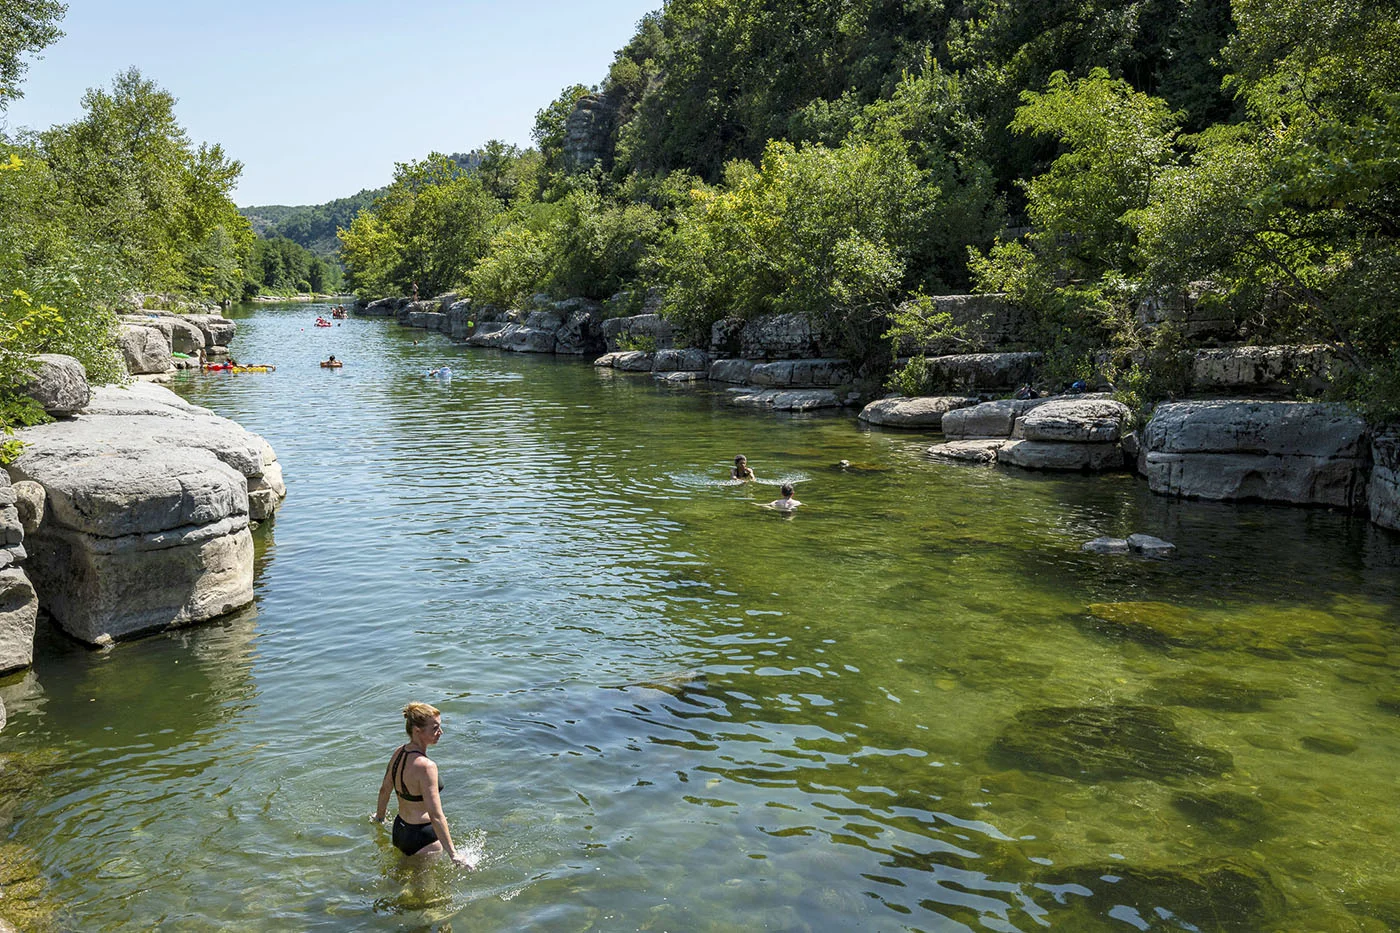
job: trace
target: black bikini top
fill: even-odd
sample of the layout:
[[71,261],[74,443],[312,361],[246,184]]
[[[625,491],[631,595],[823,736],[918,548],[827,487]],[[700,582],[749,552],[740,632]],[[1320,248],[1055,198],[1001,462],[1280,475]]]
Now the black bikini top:
[[[409,754],[423,755],[424,753],[404,745],[396,753],[391,765],[392,780],[395,792],[401,799],[414,802],[423,802],[423,796],[409,793],[402,777],[403,769]],[[438,789],[440,793],[445,788],[439,779]]]

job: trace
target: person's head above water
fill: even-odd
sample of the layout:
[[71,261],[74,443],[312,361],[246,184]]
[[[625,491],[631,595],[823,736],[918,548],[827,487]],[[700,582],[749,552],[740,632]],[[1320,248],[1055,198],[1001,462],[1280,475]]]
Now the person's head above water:
[[737,455],[734,459],[735,467],[742,467],[746,465],[747,461],[746,457],[743,455]]
[[333,362],[335,361],[335,357],[333,354],[329,356],[329,360],[327,361]]
[[783,483],[780,488],[780,492],[785,498],[793,496],[794,492],[794,486],[790,483]]
[[405,720],[405,731],[411,738],[414,728],[431,728],[441,715],[438,709],[428,704],[414,701],[407,704],[402,710]]

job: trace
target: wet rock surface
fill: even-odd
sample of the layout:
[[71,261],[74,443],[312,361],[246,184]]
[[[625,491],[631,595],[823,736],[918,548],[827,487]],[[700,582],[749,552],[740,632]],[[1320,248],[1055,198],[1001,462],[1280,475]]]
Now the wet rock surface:
[[983,439],[955,440],[929,447],[926,452],[928,457],[936,461],[987,464],[996,462],[998,450],[1007,442],[1001,439]]
[[1246,933],[1269,929],[1284,915],[1286,905],[1283,895],[1266,872],[1230,861],[1211,861],[1183,866],[1151,867],[1108,862],[1049,869],[1038,878],[1038,885],[1076,898],[1085,897],[1078,909],[1115,928],[1125,925],[1124,908],[1132,910],[1132,926],[1145,930],[1168,930],[1189,929]]
[[1190,671],[1181,674],[1154,679],[1152,686],[1144,698],[1160,705],[1176,705],[1233,713],[1255,712],[1264,709],[1267,702],[1293,696],[1296,692],[1286,685],[1279,683],[1253,683],[1203,671]]
[[859,413],[859,419],[872,424],[890,427],[939,430],[944,417],[948,412],[978,404],[976,397],[958,396],[927,396],[921,397],[880,399],[870,403]]
[[1085,781],[1143,778],[1156,781],[1191,776],[1219,776],[1234,766],[1230,753],[1193,743],[1179,732],[1171,716],[1158,708],[1139,705],[1121,704],[1104,706],[1050,707],[1023,710],[995,741],[988,756],[994,765],[1027,769]]

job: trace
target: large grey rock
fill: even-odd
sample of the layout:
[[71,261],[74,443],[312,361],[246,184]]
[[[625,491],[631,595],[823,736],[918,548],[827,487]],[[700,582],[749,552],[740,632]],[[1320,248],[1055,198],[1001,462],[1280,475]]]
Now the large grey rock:
[[1147,452],[1174,453],[1221,453],[1287,456],[1344,457],[1364,456],[1367,436],[1365,421],[1343,406],[1335,404],[1252,400],[1204,400],[1159,404],[1144,431],[1144,442]]
[[1160,538],[1140,533],[1134,533],[1127,538],[1127,542],[1132,551],[1148,557],[1159,558],[1165,558],[1173,556],[1176,550],[1175,545]]
[[872,424],[891,427],[940,430],[945,414],[954,410],[976,405],[978,400],[972,397],[954,396],[925,397],[880,399],[869,403],[859,414],[859,419]]
[[1025,440],[1011,440],[998,450],[997,462],[1029,469],[1056,471],[1102,471],[1123,468],[1124,461],[1121,449],[1116,443],[1080,443]]
[[562,322],[555,333],[555,353],[564,355],[587,356],[596,354],[607,347],[601,329],[602,321],[598,307],[591,302],[584,302],[578,298],[557,304],[556,309],[562,316]]
[[1016,436],[1035,441],[1091,443],[1095,442],[1116,442],[1121,438],[1124,426],[1131,418],[1131,411],[1122,403],[1105,399],[1080,399],[1071,398],[1052,400],[1029,411],[1017,421]]
[[374,300],[362,306],[356,306],[355,311],[358,315],[373,317],[395,317],[397,311],[400,306],[407,303],[407,299],[396,297],[392,297]]
[[136,374],[164,373],[174,369],[174,364],[170,342],[158,328],[132,324],[123,324],[119,326],[118,343],[129,372]]
[[653,371],[659,373],[678,372],[704,372],[708,370],[709,358],[706,352],[697,348],[667,349],[657,351],[654,358]]
[[641,351],[624,351],[613,354],[609,354],[614,358],[612,364],[615,369],[623,371],[640,372],[650,372],[654,370],[655,354]]
[[473,332],[475,325],[475,319],[473,315],[473,307],[470,301],[455,301],[446,312],[447,320],[447,326],[446,333],[454,340],[464,340]]
[[1160,404],[1142,434],[1144,447],[1138,462],[1153,492],[1183,497],[1227,500],[1248,499],[1351,508],[1360,505],[1365,495],[1370,447],[1364,421],[1342,406],[1321,403],[1213,400]]
[[843,400],[834,392],[827,389],[759,389],[738,388],[728,390],[730,402],[738,406],[769,410],[800,412],[840,407]]
[[739,334],[739,355],[745,358],[770,360],[816,358],[825,357],[830,341],[817,324],[804,314],[763,315],[745,322]]
[[[33,534],[43,521],[46,499],[43,487],[31,481],[22,481],[11,484],[14,503],[24,534]],[[4,473],[0,471],[0,485],[8,481]]]
[[1373,465],[1368,492],[1368,498],[1371,520],[1382,527],[1400,530],[1400,428],[1392,427],[1376,432],[1372,442],[1372,455]]
[[55,416],[65,416],[82,409],[88,404],[91,394],[85,369],[79,361],[70,356],[55,354],[41,354],[34,357],[29,370],[30,376],[22,393],[38,402],[48,414]]
[[1209,283],[1192,283],[1187,293],[1179,292],[1146,296],[1136,304],[1135,312],[1139,322],[1146,328],[1153,329],[1167,323],[1184,336],[1198,342],[1213,340],[1227,341],[1239,339],[1242,335],[1241,323],[1226,302],[1201,300],[1208,297],[1212,289]]
[[424,329],[432,331],[441,331],[447,329],[447,315],[437,311],[412,311],[407,314],[403,323],[407,327]]
[[0,675],[32,664],[34,636],[39,605],[33,586],[23,570],[16,567],[0,568]]
[[642,344],[649,344],[652,349],[666,349],[674,346],[675,332],[670,323],[654,313],[607,319],[601,323],[601,332],[609,351],[614,351]]
[[170,343],[173,351],[193,356],[209,346],[209,339],[205,332],[198,324],[186,317],[172,312],[147,310],[136,314],[123,315],[121,319],[124,323],[153,327],[161,331]]
[[198,327],[205,335],[205,348],[216,347],[227,347],[232,341],[236,333],[237,326],[235,322],[216,314],[194,315],[187,315],[188,322]]
[[524,323],[478,322],[474,331],[465,341],[471,345],[501,349],[516,352],[539,353],[551,353],[555,351],[558,321],[555,317],[549,327],[531,327]]
[[1248,346],[1193,350],[1189,355],[1191,389],[1198,393],[1248,394],[1307,394],[1319,392],[1327,387],[1335,356],[1330,347],[1315,345],[1311,346]]
[[281,483],[274,455],[262,439],[158,386],[139,384],[128,388],[97,388],[88,409],[70,420],[23,429],[24,450],[8,470],[14,479],[39,483],[46,492],[45,519],[25,542],[30,555],[25,565],[42,605],[68,634],[91,643],[211,618],[247,604],[253,596],[249,485],[264,484],[270,491],[264,510],[275,508]]
[[750,360],[740,359],[722,359],[713,361],[709,369],[709,377],[710,381],[738,384],[747,384],[751,373],[757,364]]
[[981,403],[970,407],[950,411],[943,416],[942,427],[943,433],[949,438],[1009,438],[1013,433],[1017,418],[1034,408],[1053,400],[1047,398],[1028,400],[1005,399]]
[[927,362],[934,387],[952,390],[1006,390],[1035,381],[1036,372],[1043,354],[1031,352],[1002,352],[947,355],[929,358]]
[[252,521],[261,522],[272,518],[287,494],[281,467],[274,450],[265,440],[259,438],[262,446],[262,473],[248,476],[249,517]]
[[416,315],[440,313],[440,305],[437,299],[421,299],[419,300],[409,300],[397,305],[393,315],[397,323],[404,326],[416,326],[409,323],[411,318]]
[[703,371],[658,371],[653,373],[653,378],[660,382],[671,384],[688,384],[707,381],[707,373]]
[[950,462],[995,463],[1000,449],[1007,441],[997,438],[982,438],[984,439],[955,440],[929,447],[926,452],[929,458],[937,461]]
[[754,364],[749,374],[749,382],[755,385],[774,387],[833,387],[851,383],[854,379],[854,374],[849,362],[841,359],[803,359]]
[[1102,536],[1085,543],[1081,547],[1081,551],[1105,555],[1117,555],[1130,553],[1131,548],[1127,539]]

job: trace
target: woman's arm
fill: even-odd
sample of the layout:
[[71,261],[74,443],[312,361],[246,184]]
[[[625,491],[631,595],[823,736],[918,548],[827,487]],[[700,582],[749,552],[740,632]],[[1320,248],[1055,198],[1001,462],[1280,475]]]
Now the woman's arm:
[[371,818],[373,822],[380,823],[384,821],[390,796],[392,792],[392,781],[391,772],[393,761],[392,757],[386,768],[384,776],[379,789],[376,810]]
[[442,808],[438,786],[439,781],[437,765],[426,757],[420,757],[417,762],[420,766],[421,789],[428,814],[437,836],[451,860],[460,865],[470,867],[470,863],[466,855],[458,851],[453,844],[445,815]]

